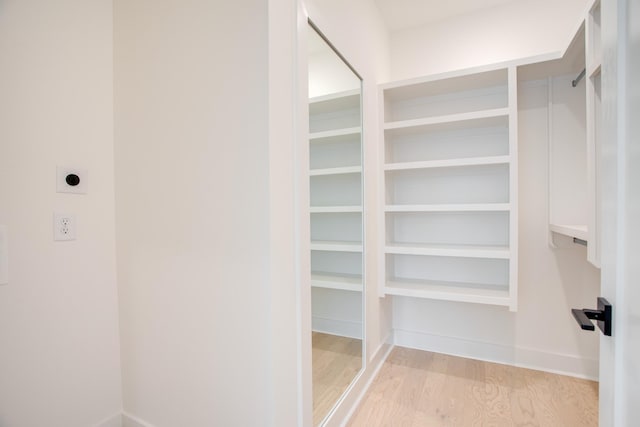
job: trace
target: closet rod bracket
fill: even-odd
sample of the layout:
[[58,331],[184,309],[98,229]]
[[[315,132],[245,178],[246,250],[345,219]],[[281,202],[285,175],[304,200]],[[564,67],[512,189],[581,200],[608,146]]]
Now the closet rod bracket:
[[585,76],[586,74],[586,68],[580,72],[580,74],[575,78],[577,79],[572,80],[572,87],[574,87],[574,89]]

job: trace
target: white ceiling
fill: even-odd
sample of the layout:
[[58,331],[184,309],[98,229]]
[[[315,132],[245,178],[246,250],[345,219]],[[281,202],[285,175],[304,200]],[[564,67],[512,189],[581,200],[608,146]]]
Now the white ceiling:
[[380,10],[389,31],[394,31],[422,25],[432,22],[443,20],[447,18],[480,10],[519,0],[374,0]]

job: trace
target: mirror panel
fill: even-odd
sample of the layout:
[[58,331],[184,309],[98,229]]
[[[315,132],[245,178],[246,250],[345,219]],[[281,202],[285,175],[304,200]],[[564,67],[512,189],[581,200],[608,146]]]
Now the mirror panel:
[[308,29],[308,45],[310,189],[312,334],[313,396],[313,426],[321,425],[334,408],[363,366],[363,340],[364,332],[363,303],[364,299],[363,232],[363,204],[361,79],[311,23]]

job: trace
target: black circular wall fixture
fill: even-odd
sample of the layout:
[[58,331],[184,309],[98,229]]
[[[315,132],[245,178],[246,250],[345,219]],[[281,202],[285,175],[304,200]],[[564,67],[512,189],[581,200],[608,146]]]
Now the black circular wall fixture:
[[65,179],[66,183],[70,186],[77,186],[80,182],[80,178],[78,175],[74,174],[68,174]]

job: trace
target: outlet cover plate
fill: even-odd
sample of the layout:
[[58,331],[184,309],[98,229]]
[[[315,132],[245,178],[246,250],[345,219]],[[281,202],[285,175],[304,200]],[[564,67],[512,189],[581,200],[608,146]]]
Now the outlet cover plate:
[[[57,169],[56,188],[58,193],[65,193],[86,194],[88,189],[88,172],[86,169],[69,167],[62,167],[58,166]],[[76,186],[69,185],[66,181],[66,177],[71,174],[77,175],[80,179],[80,181]]]
[[76,240],[76,224],[75,215],[72,214],[56,213],[55,212],[53,220],[53,229],[54,241],[69,241]]

